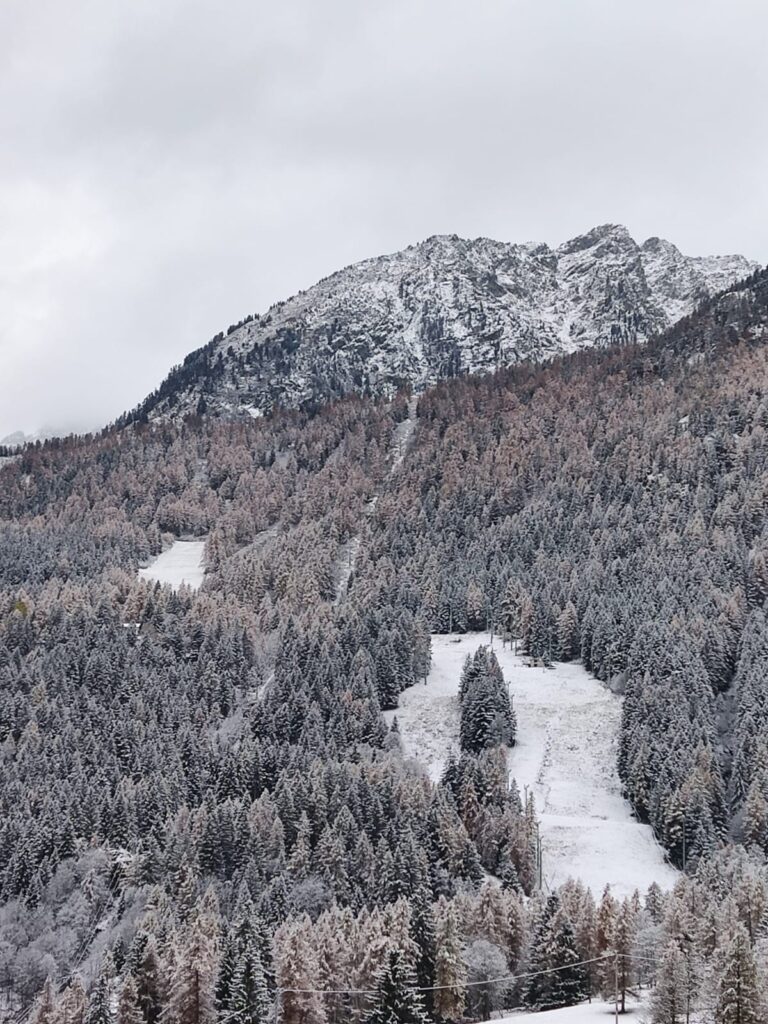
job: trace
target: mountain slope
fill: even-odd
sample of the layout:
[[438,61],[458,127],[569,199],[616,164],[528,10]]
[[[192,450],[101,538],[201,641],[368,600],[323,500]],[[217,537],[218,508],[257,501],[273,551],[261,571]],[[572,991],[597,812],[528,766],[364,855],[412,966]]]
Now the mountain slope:
[[[245,934],[274,1006],[288,1005],[274,985],[366,989],[390,938],[423,959],[425,986],[438,984],[431,951],[452,934],[454,952],[496,949],[494,977],[533,973],[554,947],[540,915],[551,912],[567,938],[579,922],[578,956],[595,964],[608,955],[593,921],[625,922],[628,948],[644,951],[631,970],[637,982],[689,926],[691,962],[703,976],[715,967],[735,921],[763,936],[767,906],[768,677],[768,274],[764,271],[704,304],[651,345],[585,349],[541,367],[522,364],[495,375],[444,381],[412,402],[350,397],[317,410],[236,421],[210,416],[117,429],[28,447],[0,468],[0,963],[5,1007],[17,1024],[28,1019],[36,992],[54,990],[57,1020],[82,1002],[81,977],[98,1001],[124,983],[116,964],[137,964],[159,1017],[173,1016],[183,971],[197,972],[220,991],[231,982],[231,952]],[[494,741],[476,701],[448,709],[470,742],[435,785],[401,751],[428,760],[437,728],[457,729],[446,714],[417,746],[409,735],[415,700],[433,693],[448,656],[458,669],[461,649],[501,629],[535,665],[523,666],[502,645],[497,665],[517,704],[517,742],[508,764]],[[554,889],[562,868],[601,887],[610,819],[595,820],[616,788],[616,771],[641,825],[623,816],[625,847],[608,864],[613,877],[645,867],[629,838],[653,831],[683,874],[670,895],[652,886],[643,902],[595,899],[573,882]],[[136,570],[182,537],[206,548],[201,589],[155,585]],[[587,672],[611,687],[602,709],[591,700]],[[328,1024],[347,1024],[350,1003],[329,1000]],[[571,846],[571,810],[583,815],[585,828]],[[596,967],[584,990],[598,994],[604,979]],[[533,799],[519,802],[508,769]],[[520,994],[529,1006],[543,1001],[536,987]],[[388,732],[381,711],[403,722]]]
[[689,258],[668,242],[654,237],[639,246],[622,226],[603,225],[554,249],[542,243],[510,244],[483,238],[471,240],[439,235],[397,253],[363,261],[318,282],[314,287],[272,307],[264,317],[252,316],[191,354],[132,416],[144,418],[175,417],[204,411],[227,415],[260,415],[277,404],[290,407],[319,402],[352,392],[386,394],[404,382],[419,388],[459,373],[488,371],[528,358],[539,360],[585,347],[641,341],[669,327],[706,298],[749,273],[757,266],[741,256]]

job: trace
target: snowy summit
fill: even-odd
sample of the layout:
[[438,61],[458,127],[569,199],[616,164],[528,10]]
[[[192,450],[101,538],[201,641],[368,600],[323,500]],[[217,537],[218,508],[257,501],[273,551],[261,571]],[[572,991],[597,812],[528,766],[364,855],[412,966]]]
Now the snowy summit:
[[553,248],[541,243],[514,244],[483,238],[467,240],[454,235],[435,236],[400,252],[359,262],[320,281],[314,287],[272,307],[264,316],[249,317],[191,354],[142,405],[138,415],[161,418],[208,412],[228,416],[257,416],[278,404],[290,407],[332,399],[348,393],[388,393],[405,382],[419,389],[446,377],[489,371],[526,359],[541,360],[587,347],[640,342],[666,329],[708,297],[749,274],[757,265],[741,256],[686,257],[670,242],[654,237],[639,245],[624,227],[608,223]]

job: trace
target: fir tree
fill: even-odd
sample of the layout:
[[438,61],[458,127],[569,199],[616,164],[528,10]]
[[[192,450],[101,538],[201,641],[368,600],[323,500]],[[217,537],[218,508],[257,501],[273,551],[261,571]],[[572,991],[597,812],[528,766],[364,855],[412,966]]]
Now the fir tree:
[[434,1011],[437,1016],[448,1021],[459,1021],[463,1015],[465,1002],[466,982],[466,968],[463,958],[462,944],[458,921],[454,906],[441,897],[437,907],[435,937],[435,963],[434,984],[436,988],[434,994]]
[[759,1024],[765,1019],[762,995],[759,988],[755,958],[746,931],[739,927],[724,952],[724,964],[718,981],[715,1014],[716,1024]]
[[670,941],[664,951],[657,971],[655,988],[651,1000],[651,1012],[653,1024],[678,1024],[686,1018],[687,1007],[686,988],[686,972],[685,957],[677,942]]
[[146,1024],[138,1000],[138,989],[133,975],[127,974],[124,979],[120,989],[117,1007],[116,1024]]
[[377,985],[372,1008],[364,1017],[365,1024],[427,1024],[428,1020],[421,995],[416,989],[416,975],[399,949],[390,950]]

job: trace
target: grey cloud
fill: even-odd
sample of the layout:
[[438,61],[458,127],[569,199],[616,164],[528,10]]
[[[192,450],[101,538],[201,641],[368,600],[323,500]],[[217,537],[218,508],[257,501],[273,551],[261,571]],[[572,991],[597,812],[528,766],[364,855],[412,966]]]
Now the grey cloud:
[[605,0],[392,0],[384,5],[338,0],[284,2],[159,0],[6,0],[0,8],[0,399],[0,433],[52,423],[68,428],[98,425],[139,401],[184,354],[245,313],[257,311],[347,263],[442,232],[556,242],[602,221],[623,221],[638,238],[661,233],[692,254],[735,251],[768,260],[768,132],[766,128],[768,11],[759,0],[646,0],[639,4]]

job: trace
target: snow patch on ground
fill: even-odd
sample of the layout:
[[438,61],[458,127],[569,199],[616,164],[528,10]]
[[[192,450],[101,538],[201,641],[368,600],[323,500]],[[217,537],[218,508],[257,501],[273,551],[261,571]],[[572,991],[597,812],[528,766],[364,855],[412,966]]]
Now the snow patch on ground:
[[[498,1024],[523,1024],[527,1021],[531,1024],[610,1024],[615,1012],[613,1003],[596,1000],[590,1003],[582,1003],[574,1006],[540,1012],[522,1011],[498,1018]],[[650,1018],[646,1003],[627,1000],[626,1013],[619,1017],[620,1021],[641,1024]]]
[[175,590],[184,583],[193,589],[198,589],[203,582],[205,569],[203,564],[205,541],[188,541],[176,540],[168,549],[164,551],[146,567],[139,569],[139,577],[148,581],[171,585]]
[[[649,826],[636,822],[622,793],[615,763],[622,702],[577,663],[557,664],[552,668],[530,667],[496,638],[493,645],[512,695],[518,723],[518,743],[509,753],[509,768],[524,798],[526,790],[533,792],[541,828],[544,887],[554,888],[571,877],[579,878],[598,895],[608,883],[617,896],[629,895],[637,888],[643,893],[653,881],[669,889],[678,877],[677,871],[669,865]],[[439,779],[450,750],[459,751],[458,683],[466,656],[491,640],[489,633],[458,636],[432,636],[432,667],[426,684],[417,684],[402,693],[398,710],[384,714],[389,723],[397,716],[405,753],[424,765],[433,781]]]

